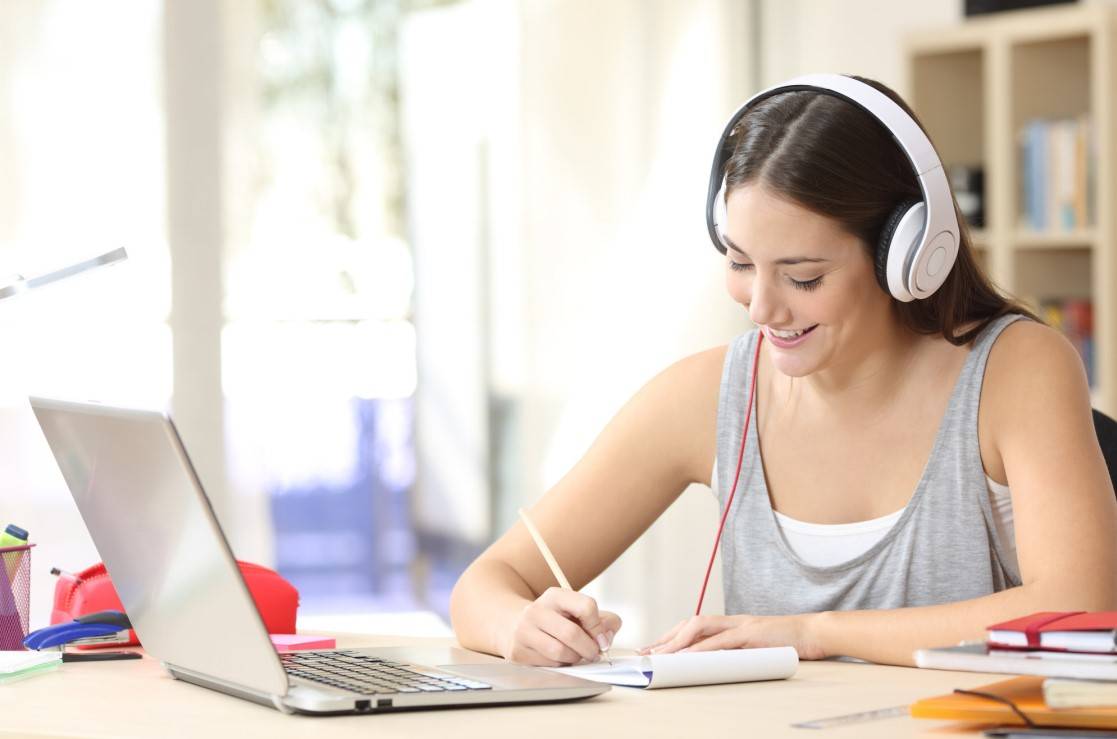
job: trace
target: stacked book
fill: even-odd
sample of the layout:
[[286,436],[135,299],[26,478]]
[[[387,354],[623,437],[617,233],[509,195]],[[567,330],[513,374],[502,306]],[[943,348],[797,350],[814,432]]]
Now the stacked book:
[[1094,208],[1096,169],[1091,120],[1086,115],[1077,118],[1056,120],[1034,119],[1025,124],[1019,135],[1019,160],[1021,191],[1020,211],[1024,225],[1036,231],[1065,231],[1089,226],[1095,222]]
[[955,646],[920,649],[913,653],[917,666],[925,668],[1110,681],[1117,681],[1117,640],[1114,633],[1117,628],[1117,612],[1098,612],[1087,614],[1075,612],[1042,612],[988,627],[986,642],[968,642]]
[[989,656],[1043,660],[1054,666],[1059,662],[1066,667],[1054,669],[1051,674],[1061,674],[1065,677],[1048,677],[1043,684],[1043,695],[1048,708],[1064,708],[1106,706],[1117,707],[1117,673],[1107,679],[1084,679],[1068,677],[1076,673],[1074,665],[1110,666],[1117,665],[1117,612],[1042,612],[989,627],[987,638]]

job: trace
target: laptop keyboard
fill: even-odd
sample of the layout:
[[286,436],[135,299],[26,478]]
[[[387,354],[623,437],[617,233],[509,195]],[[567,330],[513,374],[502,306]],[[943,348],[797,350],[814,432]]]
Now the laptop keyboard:
[[414,693],[477,690],[490,690],[491,685],[436,670],[404,665],[353,651],[335,651],[323,652],[307,651],[301,652],[279,653],[282,663],[288,675],[320,683],[360,694]]

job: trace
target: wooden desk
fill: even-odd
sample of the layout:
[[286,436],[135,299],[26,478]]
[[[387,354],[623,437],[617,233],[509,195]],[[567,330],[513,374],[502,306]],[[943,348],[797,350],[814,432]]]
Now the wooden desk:
[[[575,703],[328,717],[294,716],[172,679],[153,658],[147,660],[65,664],[53,672],[0,686],[0,737],[237,737],[370,737],[467,737],[533,739],[597,736],[680,737],[787,737],[827,739],[958,735],[955,724],[899,717],[819,730],[791,728],[793,722],[907,704],[918,698],[1003,679],[997,676],[836,662],[803,662],[792,680],[647,691],[615,687],[604,695]],[[371,646],[406,643],[446,645],[447,639],[397,639],[339,636],[338,647]]]

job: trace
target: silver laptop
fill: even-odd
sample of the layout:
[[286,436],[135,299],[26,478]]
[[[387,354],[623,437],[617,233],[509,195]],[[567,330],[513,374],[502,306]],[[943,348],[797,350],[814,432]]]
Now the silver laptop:
[[161,660],[173,677],[290,712],[321,714],[573,700],[604,693],[609,686],[454,648],[380,648],[276,653],[224,535],[172,421],[165,413],[33,397],[30,403],[95,544],[108,569],[131,622],[147,653]]

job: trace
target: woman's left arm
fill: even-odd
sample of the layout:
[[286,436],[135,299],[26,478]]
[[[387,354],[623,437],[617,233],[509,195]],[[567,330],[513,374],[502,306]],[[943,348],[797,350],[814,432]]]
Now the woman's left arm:
[[1117,579],[1112,572],[1117,560],[1117,503],[1092,422],[1089,391],[1080,358],[1064,336],[1043,325],[1021,321],[1007,328],[993,347],[986,370],[979,421],[1003,462],[1012,497],[1015,537],[1023,585],[983,597],[941,605],[886,610],[829,612],[788,616],[713,616],[688,618],[651,647],[658,652],[756,646],[793,645],[804,659],[846,655],[881,663],[911,665],[915,649],[982,639],[987,625],[1038,611],[1087,610],[1117,610]]

